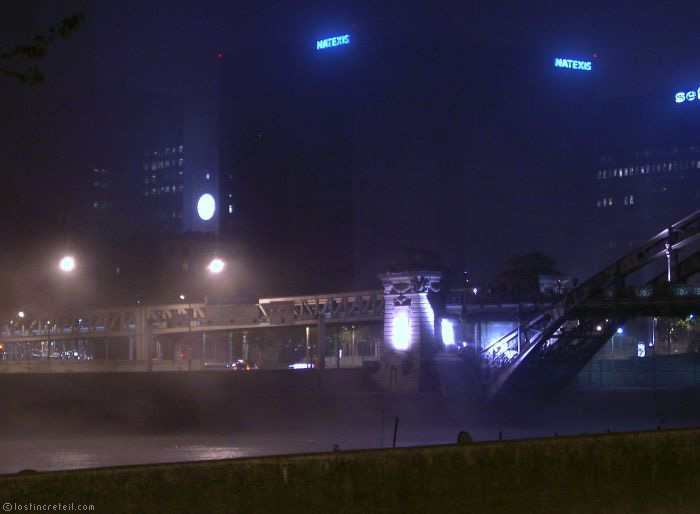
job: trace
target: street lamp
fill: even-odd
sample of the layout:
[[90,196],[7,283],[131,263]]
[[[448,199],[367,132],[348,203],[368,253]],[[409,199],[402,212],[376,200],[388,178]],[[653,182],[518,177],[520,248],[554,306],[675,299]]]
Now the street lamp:
[[67,272],[72,272],[75,268],[76,263],[74,257],[69,255],[65,255],[59,262],[59,269],[64,272],[69,273]]
[[620,335],[624,333],[623,329],[622,327],[618,327],[615,334],[614,333],[611,339],[611,352],[614,356],[614,341],[615,335]]
[[218,258],[213,258],[207,267],[208,270],[212,273],[217,274],[221,272],[222,272],[225,267],[225,263],[222,259]]
[[18,317],[23,318],[24,318],[25,314],[24,311],[19,311],[18,313]]

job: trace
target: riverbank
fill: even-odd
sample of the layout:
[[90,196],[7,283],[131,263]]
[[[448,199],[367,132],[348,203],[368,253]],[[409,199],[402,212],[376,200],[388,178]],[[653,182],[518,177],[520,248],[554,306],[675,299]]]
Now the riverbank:
[[641,432],[377,450],[373,450],[124,467],[0,476],[0,500],[11,503],[95,505],[95,512],[463,512],[517,512],[540,513],[597,512],[633,513],[658,512],[696,512],[700,499],[700,435],[698,428]]

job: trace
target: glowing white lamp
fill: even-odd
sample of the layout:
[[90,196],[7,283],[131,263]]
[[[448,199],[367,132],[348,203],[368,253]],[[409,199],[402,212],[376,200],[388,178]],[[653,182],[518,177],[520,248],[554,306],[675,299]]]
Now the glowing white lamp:
[[62,258],[59,262],[59,267],[61,271],[66,272],[70,272],[74,270],[75,266],[75,261],[74,257],[67,255]]
[[201,196],[198,200],[197,205],[197,211],[199,216],[203,221],[207,221],[211,219],[215,213],[216,207],[216,203],[214,198],[211,194],[207,193]]
[[212,260],[207,267],[208,270],[212,273],[218,274],[219,273],[223,270],[225,266],[225,262],[221,259],[217,258],[212,259]]
[[395,307],[392,323],[392,346],[397,350],[408,350],[410,342],[410,314],[407,306],[401,306],[399,307]]

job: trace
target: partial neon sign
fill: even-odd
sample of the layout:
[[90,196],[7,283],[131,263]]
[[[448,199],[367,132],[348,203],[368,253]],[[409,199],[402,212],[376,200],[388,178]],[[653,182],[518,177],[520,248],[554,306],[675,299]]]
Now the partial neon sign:
[[351,40],[349,34],[344,34],[346,35],[341,35],[327,38],[320,40],[316,41],[316,49],[321,50],[338,46],[349,45]]
[[686,101],[690,102],[694,101],[700,97],[700,87],[696,90],[690,90],[686,92],[677,92],[675,95],[675,103],[682,103]]
[[592,70],[592,61],[583,61],[558,57],[554,59],[554,66],[560,68],[564,68],[576,70],[588,71]]

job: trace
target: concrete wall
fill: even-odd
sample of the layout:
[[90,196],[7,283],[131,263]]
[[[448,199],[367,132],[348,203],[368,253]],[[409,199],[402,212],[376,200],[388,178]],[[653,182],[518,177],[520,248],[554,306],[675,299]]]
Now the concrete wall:
[[596,358],[588,362],[577,376],[575,384],[578,389],[585,390],[637,390],[670,389],[680,390],[690,388],[696,388],[700,383],[700,357],[695,354],[679,354],[679,355],[648,357],[610,360]]
[[[36,359],[34,360],[0,360],[0,374],[7,373],[68,373],[123,372],[142,372],[147,371],[146,360],[74,360]],[[191,364],[186,360],[152,360],[152,371],[172,371],[199,370],[204,369],[200,359],[192,359]]]
[[93,504],[96,512],[364,512],[468,512],[587,513],[594,512],[627,513],[665,512],[682,513],[697,512],[700,501],[700,430],[676,430],[577,437],[320,454],[113,468],[78,471],[0,476],[1,501],[22,504]]

